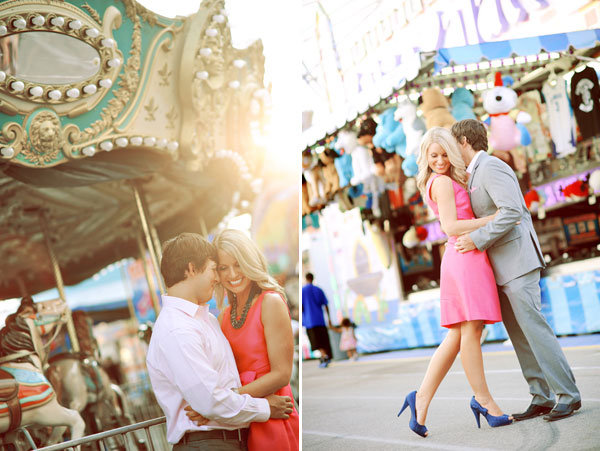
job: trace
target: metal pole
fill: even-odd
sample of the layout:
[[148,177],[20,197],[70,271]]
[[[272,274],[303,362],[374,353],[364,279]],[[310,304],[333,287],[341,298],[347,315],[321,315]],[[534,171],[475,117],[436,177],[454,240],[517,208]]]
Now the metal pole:
[[150,230],[155,249],[159,264],[161,260],[162,262],[162,246],[156,228],[152,222],[150,222]]
[[153,307],[155,311],[157,318],[160,311],[160,304],[158,298],[156,294],[156,288],[154,282],[154,278],[152,272],[151,272],[146,260],[146,250],[142,239],[140,234],[138,234],[137,237],[138,246],[140,251],[140,257],[142,261],[143,266],[145,275],[147,280],[148,286]]
[[137,316],[135,312],[135,308],[133,304],[133,290],[125,268],[126,264],[124,262],[120,267],[121,276],[123,285],[126,287],[127,298],[127,302],[131,320],[135,328],[139,327],[139,322]]
[[19,274],[16,278],[17,283],[19,287],[19,292],[20,290],[21,297],[25,297],[29,294],[25,284],[22,276]]
[[[61,299],[66,305],[66,298],[64,290],[64,285],[60,268],[53,249],[47,223],[47,219],[44,212],[42,211],[39,216],[47,250],[53,270],[58,292]],[[80,349],[76,332],[71,313],[71,309],[67,307],[66,324],[73,351],[77,354],[80,350]]]
[[202,235],[206,238],[208,238],[208,230],[206,226],[206,224],[203,218],[200,218],[200,225],[202,233]]
[[166,293],[166,288],[160,272],[160,266],[156,250],[153,243],[151,232],[151,226],[144,196],[142,191],[138,185],[138,181],[133,181],[132,186],[137,207],[146,242],[148,250],[150,254],[152,265],[158,280],[159,286],[161,293]]

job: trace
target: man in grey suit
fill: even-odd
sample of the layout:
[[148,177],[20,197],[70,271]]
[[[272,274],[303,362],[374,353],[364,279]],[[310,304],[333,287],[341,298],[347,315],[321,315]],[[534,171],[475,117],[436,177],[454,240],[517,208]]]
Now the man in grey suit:
[[506,163],[487,154],[487,132],[482,123],[471,118],[454,124],[451,131],[457,140],[469,174],[468,190],[474,215],[480,217],[493,214],[499,209],[500,213],[484,227],[459,237],[455,245],[458,252],[467,252],[475,249],[486,250],[498,285],[502,317],[533,398],[531,404],[525,412],[513,415],[515,420],[523,420],[543,415],[545,420],[552,421],[568,417],[581,407],[581,398],[572,372],[552,329],[541,312],[540,273],[545,264],[530,213],[527,208],[514,172]]

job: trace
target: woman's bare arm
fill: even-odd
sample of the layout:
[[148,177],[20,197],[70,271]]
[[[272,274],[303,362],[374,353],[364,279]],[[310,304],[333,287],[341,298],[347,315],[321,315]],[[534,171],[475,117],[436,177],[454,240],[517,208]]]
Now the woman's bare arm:
[[446,176],[439,176],[433,182],[431,188],[432,199],[437,203],[440,219],[441,227],[445,234],[449,236],[456,236],[470,232],[484,226],[494,218],[496,214],[480,218],[460,220],[457,217],[454,190],[450,177]]

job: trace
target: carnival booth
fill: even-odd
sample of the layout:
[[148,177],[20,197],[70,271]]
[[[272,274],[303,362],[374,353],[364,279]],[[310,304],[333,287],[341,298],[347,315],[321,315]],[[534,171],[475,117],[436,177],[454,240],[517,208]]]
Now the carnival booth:
[[[1,228],[0,299],[24,297],[56,286],[63,304],[67,301],[64,286],[79,283],[115,261],[143,256],[143,269],[155,313],[161,308],[156,293],[165,291],[159,268],[161,242],[179,233],[193,231],[205,235],[234,212],[247,212],[257,191],[265,149],[259,144],[269,96],[263,85],[264,59],[260,40],[244,49],[233,49],[223,0],[204,1],[199,11],[190,17],[165,18],[157,15],[132,0],[74,2],[29,0],[0,2],[0,156]],[[62,314],[74,353],[82,350],[76,323],[68,308]],[[8,432],[2,429],[4,443],[22,443],[25,439],[12,421]],[[106,429],[105,424],[85,433]]]
[[[491,154],[507,162],[516,173],[528,206],[532,214],[548,267],[543,272],[541,281],[543,310],[557,335],[600,332],[600,301],[597,285],[600,274],[600,232],[597,196],[600,192],[600,92],[597,73],[600,69],[600,30],[595,29],[442,49],[421,54],[421,68],[417,75],[344,126],[305,149],[303,155],[306,195],[303,204],[303,227],[320,233],[307,233],[305,248],[312,266],[323,265],[316,261],[337,262],[326,269],[338,280],[332,296],[338,317],[349,316],[358,326],[359,350],[365,352],[438,345],[445,334],[439,325],[439,271],[446,238],[432,211],[425,206],[415,184],[418,143],[425,130],[435,125],[448,127],[458,120],[475,117],[487,124]],[[382,265],[381,274],[394,273],[398,280],[396,292],[390,297],[391,283],[380,283],[366,302],[380,307],[368,309],[366,317],[359,301],[341,285],[351,286],[350,277],[340,273],[335,236],[341,235],[354,220],[353,236],[370,241],[375,250],[367,256]],[[328,193],[329,179],[323,157],[333,152],[341,188]],[[488,340],[508,338],[500,323],[490,327]],[[378,120],[375,132],[365,141],[363,125],[370,117]],[[492,93],[511,101],[500,106],[486,101]],[[503,115],[513,124],[508,130],[499,128],[496,118]],[[364,165],[376,180],[355,177]],[[332,249],[328,252],[316,244],[325,239]],[[368,158],[354,159],[355,153],[364,155],[368,148]]]

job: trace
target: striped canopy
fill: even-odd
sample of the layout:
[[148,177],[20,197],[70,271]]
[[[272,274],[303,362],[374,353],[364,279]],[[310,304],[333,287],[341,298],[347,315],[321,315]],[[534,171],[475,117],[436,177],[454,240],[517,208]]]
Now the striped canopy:
[[452,65],[474,63],[483,60],[491,60],[519,56],[535,55],[544,52],[559,52],[567,50],[571,46],[576,49],[581,49],[593,47],[600,41],[600,29],[555,34],[493,42],[486,42],[478,44],[458,47],[438,49],[435,59],[435,71],[439,72],[442,68]]

